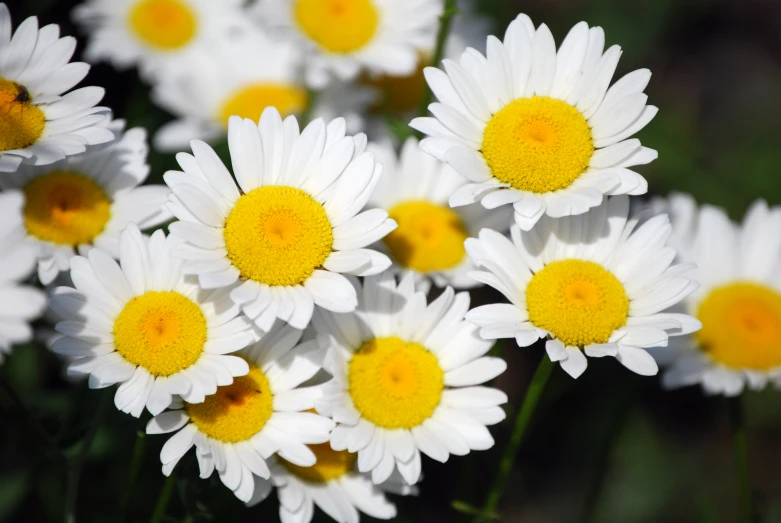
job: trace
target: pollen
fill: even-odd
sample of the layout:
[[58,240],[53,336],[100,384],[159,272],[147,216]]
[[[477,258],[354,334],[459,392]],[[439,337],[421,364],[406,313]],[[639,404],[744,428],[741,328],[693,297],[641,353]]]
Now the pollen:
[[239,89],[226,98],[219,111],[218,121],[227,128],[229,118],[234,115],[259,121],[260,116],[266,107],[275,107],[283,117],[293,114],[298,114],[304,109],[307,103],[307,91],[297,85],[273,84],[253,84]]
[[332,449],[329,443],[308,445],[309,449],[315,454],[317,460],[314,466],[308,467],[299,466],[280,458],[280,462],[288,471],[302,480],[309,483],[321,484],[333,480],[337,479],[352,471],[356,461],[356,455],[345,450],[341,451],[337,451]]
[[526,289],[527,307],[530,321],[534,326],[545,330],[568,346],[583,347],[590,344],[606,343],[614,331],[626,323],[629,310],[629,300],[622,284],[613,274],[597,263],[573,259],[551,262],[533,276]]
[[57,244],[74,246],[82,244],[90,244],[104,229],[111,216],[111,203],[103,190],[90,178],[81,174],[65,171],[55,171],[33,178],[24,188],[26,202],[23,213],[25,226],[29,234],[41,240]]
[[26,148],[31,146],[42,136],[46,120],[45,113],[34,104],[28,91],[25,87],[17,83],[0,78],[0,152]]
[[760,284],[749,282],[736,282],[712,290],[703,300],[698,307],[697,316],[702,323],[702,329],[694,335],[700,348],[718,362],[735,369],[769,370],[781,366],[781,294],[776,290]]
[[349,364],[348,375],[350,395],[356,408],[365,419],[378,426],[390,429],[410,429],[419,425],[432,415],[440,402],[444,386],[444,374],[435,355],[418,343],[405,341],[397,337],[375,338],[365,343],[354,355]]
[[486,126],[481,151],[494,177],[518,190],[536,193],[544,193],[567,188],[586,171],[594,151],[591,131],[583,115],[574,107],[561,100],[536,96],[529,98],[520,98],[510,103],[493,116]]
[[295,0],[294,9],[294,17],[303,32],[324,50],[331,53],[350,53],[365,47],[373,38],[377,31],[379,23],[379,13],[372,0]]
[[115,320],[113,333],[116,350],[128,362],[146,369],[154,376],[169,376],[188,368],[198,360],[203,351],[207,336],[206,320],[199,306],[188,298],[174,291],[151,291],[134,298],[128,302]]
[[246,376],[236,377],[231,385],[219,387],[216,393],[206,397],[204,402],[196,404],[184,404],[188,415],[200,432],[219,441],[230,443],[245,441],[261,431],[273,413],[273,396],[270,389],[268,379],[261,369],[249,362],[250,371]]
[[171,51],[176,50],[188,44],[196,34],[198,26],[197,16],[186,2],[179,0],[139,0],[131,7],[128,17],[128,23],[133,33],[147,46],[163,51]]
[[451,269],[462,263],[466,254],[464,242],[468,235],[461,219],[457,213],[447,207],[422,200],[402,202],[390,209],[389,216],[397,222],[398,227],[383,239],[394,258],[403,266],[424,273]]
[[240,271],[242,278],[249,279],[272,286],[292,286],[302,283],[319,267],[323,264],[332,251],[333,238],[331,225],[323,206],[302,190],[286,186],[263,186],[240,197],[226,220],[224,236],[229,259]]

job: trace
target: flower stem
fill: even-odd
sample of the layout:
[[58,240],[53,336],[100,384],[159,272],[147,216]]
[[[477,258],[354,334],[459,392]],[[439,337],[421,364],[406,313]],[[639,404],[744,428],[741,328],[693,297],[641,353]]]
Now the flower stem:
[[153,513],[150,519],[150,523],[160,523],[164,516],[173,490],[176,483],[175,472],[172,472],[167,478],[160,493]]
[[100,399],[91,423],[82,441],[79,452],[68,464],[64,523],[76,523],[76,507],[80,480],[83,467],[92,445],[95,436],[111,399],[111,395],[104,392]]
[[482,523],[494,519],[496,508],[507,485],[509,478],[517,453],[533,414],[540,399],[544,388],[552,372],[554,365],[547,356],[543,355],[533,377],[515,421],[511,436],[502,456],[494,482],[479,516],[474,519],[475,523]]
[[732,427],[737,476],[739,487],[739,521],[742,523],[753,523],[754,519],[751,487],[749,481],[748,451],[747,434],[742,395],[732,398],[728,398],[729,404],[730,421]]
[[142,464],[143,464],[146,447],[146,433],[142,428],[136,431],[136,438],[133,450],[130,467],[117,510],[116,519],[117,523],[121,523],[125,520],[132,496],[133,491],[139,475]]
[[[458,11],[456,4],[456,0],[444,0],[444,4],[443,11],[440,17],[440,22],[434,52],[431,63],[434,67],[438,67],[443,57],[446,42],[450,29],[452,18]],[[421,116],[425,116],[428,111],[428,106],[431,102],[432,94],[430,87],[426,84],[419,108],[418,113]]]

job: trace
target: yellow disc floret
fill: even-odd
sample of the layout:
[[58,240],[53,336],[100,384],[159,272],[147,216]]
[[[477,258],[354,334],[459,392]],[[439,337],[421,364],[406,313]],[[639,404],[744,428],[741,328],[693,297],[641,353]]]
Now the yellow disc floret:
[[332,449],[329,443],[308,445],[309,449],[315,454],[317,461],[312,467],[304,467],[296,465],[280,458],[280,461],[285,468],[300,479],[310,483],[324,483],[338,478],[353,470],[357,455],[346,451],[337,451]]
[[295,0],[294,11],[294,17],[303,32],[326,51],[334,53],[349,53],[362,48],[370,42],[376,33],[379,23],[379,14],[372,0]]
[[302,283],[319,267],[323,264],[331,252],[333,243],[332,228],[323,206],[302,190],[286,186],[263,186],[240,197],[226,220],[224,235],[228,257],[239,270],[242,277],[273,286],[290,286]]
[[530,321],[534,326],[545,330],[568,346],[583,347],[590,344],[607,343],[613,332],[625,324],[628,316],[629,300],[622,284],[613,274],[597,263],[574,259],[551,262],[533,276],[526,289],[527,307]]
[[444,386],[444,374],[435,355],[418,343],[404,341],[397,337],[375,338],[365,343],[353,356],[349,364],[348,378],[350,395],[356,407],[363,417],[375,425],[390,429],[410,429],[421,424],[431,416],[440,402]]
[[221,124],[227,127],[229,118],[234,115],[251,119],[257,122],[266,107],[275,107],[283,117],[301,112],[307,104],[307,92],[302,88],[292,84],[254,84],[242,88],[231,94],[221,106],[218,118]]
[[128,24],[137,37],[146,45],[164,51],[176,50],[188,44],[196,34],[198,26],[197,16],[186,2],[179,0],[140,0],[131,7],[128,16]]
[[736,282],[712,290],[698,306],[697,317],[702,323],[702,329],[695,334],[700,347],[718,362],[736,369],[768,370],[781,366],[781,294],[776,290],[760,284],[749,282]]
[[204,402],[196,404],[186,404],[187,413],[200,432],[219,441],[230,443],[245,441],[261,431],[273,413],[273,396],[270,389],[268,379],[259,367],[249,364],[250,370],[246,376],[236,377],[231,385],[219,387],[216,393],[206,397]]
[[465,257],[464,240],[469,236],[459,215],[447,207],[422,200],[414,200],[398,204],[390,209],[389,216],[397,222],[398,227],[383,239],[396,260],[403,266],[423,273],[451,269],[461,264]]
[[77,173],[62,171],[55,171],[33,178],[24,188],[26,202],[23,213],[25,226],[29,234],[41,240],[48,241],[58,244],[75,246],[81,244],[89,244],[102,232],[110,218],[111,203],[102,188],[97,185],[93,179]]
[[587,168],[594,149],[590,128],[582,114],[574,107],[563,101],[547,97],[520,98],[510,103],[493,116],[486,126],[481,150],[492,173],[496,178],[518,190],[539,193],[559,190],[570,186]]
[[25,87],[17,83],[0,78],[0,152],[28,148],[42,136],[46,120],[45,114],[37,106],[32,103],[31,95]]
[[205,318],[199,306],[188,298],[174,291],[151,291],[132,299],[127,303],[115,321],[113,335],[117,352],[128,362],[142,367],[155,376],[169,376],[188,368],[198,360],[203,351],[207,336],[207,326]]

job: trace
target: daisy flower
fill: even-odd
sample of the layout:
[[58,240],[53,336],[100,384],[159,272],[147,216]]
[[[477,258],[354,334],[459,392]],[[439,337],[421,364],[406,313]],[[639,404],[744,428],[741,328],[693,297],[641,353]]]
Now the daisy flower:
[[257,478],[269,479],[270,473],[267,461],[275,454],[297,466],[306,467],[316,464],[316,456],[307,445],[327,442],[334,423],[319,414],[304,411],[313,408],[314,400],[320,393],[320,386],[304,387],[298,386],[313,377],[321,368],[323,352],[315,339],[299,343],[302,332],[279,322],[261,340],[243,351],[242,355],[249,370],[248,375],[234,379],[233,385],[220,387],[202,403],[176,402],[171,409],[153,418],[147,426],[147,434],[176,432],[164,445],[160,455],[163,473],[168,476],[182,457],[195,445],[201,478],[208,478],[216,468],[222,482],[242,501],[251,503],[265,497],[271,486]]
[[519,346],[528,346],[547,336],[546,349],[549,357],[573,377],[579,377],[587,367],[586,355],[592,357],[612,356],[629,369],[641,375],[655,375],[659,369],[653,358],[644,348],[667,346],[669,336],[688,334],[700,328],[700,322],[688,315],[661,312],[684,299],[698,287],[697,283],[685,274],[693,268],[692,263],[672,264],[677,251],[666,243],[672,230],[667,215],[657,215],[638,225],[638,219],[628,219],[629,199],[625,195],[608,199],[585,215],[555,219],[544,217],[532,231],[523,231],[516,225],[511,228],[512,241],[492,230],[482,230],[478,239],[468,239],[466,246],[469,255],[481,270],[471,273],[473,278],[498,290],[512,303],[492,304],[475,308],[467,314],[467,319],[480,327],[480,335],[485,339],[514,338]]
[[739,395],[746,387],[757,390],[764,388],[769,382],[781,388],[781,207],[769,208],[763,200],[756,201],[748,211],[741,226],[733,223],[722,209],[707,205],[699,208],[691,197],[675,193],[667,202],[658,201],[655,206],[669,210],[673,227],[673,238],[683,260],[696,263],[697,268],[693,274],[702,286],[681,305],[684,310],[702,322],[702,329],[691,336],[677,340],[675,345],[660,353],[660,362],[670,365],[663,378],[664,385],[671,388],[699,384],[707,394]]
[[368,145],[384,168],[384,173],[368,206],[384,209],[399,226],[381,241],[400,271],[413,270],[419,282],[431,279],[440,287],[451,285],[457,288],[472,287],[479,284],[466,273],[475,268],[465,251],[464,242],[469,236],[476,236],[483,227],[507,231],[512,220],[510,209],[487,210],[478,204],[452,209],[447,204],[448,196],[467,181],[450,167],[420,150],[417,139],[409,138],[404,144],[398,157],[389,141]]
[[9,11],[5,3],[0,3],[0,173],[15,171],[21,163],[40,165],[52,163],[67,156],[84,152],[87,146],[104,143],[112,139],[114,135],[104,127],[111,115],[107,108],[94,106],[103,98],[104,90],[98,87],[86,87],[64,94],[82,80],[89,70],[89,65],[81,62],[69,62],[77,44],[73,37],[59,37],[59,26],[52,24],[39,29],[36,17],[27,18],[13,33]]
[[438,461],[446,462],[450,454],[465,455],[471,450],[486,450],[495,444],[486,426],[503,421],[505,414],[500,405],[507,401],[506,395],[499,390],[478,385],[497,377],[507,368],[502,359],[485,356],[494,343],[479,339],[477,328],[464,320],[469,304],[469,293],[455,294],[450,286],[428,306],[424,292],[415,291],[411,274],[405,275],[397,287],[393,274],[387,272],[378,276],[366,278],[362,287],[355,282],[362,297],[358,309],[352,313],[342,315],[318,309],[313,318],[313,324],[318,334],[328,336],[330,346],[324,367],[334,378],[323,386],[323,397],[316,402],[317,411],[331,417],[337,424],[331,436],[332,450],[357,452],[358,471],[370,474],[375,485],[384,482],[396,468],[410,486],[419,480],[421,469],[421,452]]
[[151,228],[170,220],[173,216],[164,206],[170,192],[165,185],[148,185],[139,187],[148,176],[146,133],[145,129],[137,128],[124,132],[124,120],[115,120],[107,126],[115,141],[106,147],[43,166],[23,165],[14,173],[0,176],[0,188],[22,190],[27,198],[21,213],[22,219],[20,225],[27,236],[40,246],[38,276],[44,285],[51,283],[61,271],[68,271],[70,258],[78,252],[83,254],[93,247],[99,247],[115,257],[119,256],[120,232],[131,222],[142,228]]
[[480,201],[487,209],[513,203],[516,223],[524,230],[530,230],[541,216],[559,217],[581,214],[598,205],[606,194],[644,194],[647,189],[647,181],[628,168],[650,162],[657,157],[656,151],[641,146],[639,140],[629,138],[645,126],[658,111],[654,106],[646,106],[647,97],[643,92],[652,74],[646,69],[631,72],[608,88],[621,53],[619,46],[613,46],[603,53],[604,34],[601,28],[590,28],[582,21],[572,29],[557,52],[552,35],[544,24],[535,29],[527,15],[521,15],[509,26],[503,43],[491,35],[487,40],[487,57],[471,49],[464,52],[459,61],[444,60],[445,71],[427,67],[425,74],[429,85],[439,101],[428,106],[434,117],[417,118],[409,125],[430,136],[421,142],[421,148],[451,165],[471,182],[458,189],[450,198],[451,207]]
[[89,36],[85,57],[92,62],[107,60],[116,68],[123,69],[136,65],[145,76],[155,79],[161,74],[173,71],[185,71],[201,50],[247,32],[248,26],[243,17],[242,0],[222,0],[218,2],[211,0],[87,0],[72,11],[72,18]]
[[171,404],[173,395],[181,396],[191,403],[202,403],[206,395],[215,393],[218,385],[230,385],[236,376],[246,375],[250,369],[244,360],[230,354],[252,343],[256,337],[251,325],[229,299],[227,289],[202,291],[194,280],[183,276],[182,263],[170,255],[178,241],[158,230],[149,238],[142,236],[137,227],[131,223],[120,236],[119,265],[106,251],[92,248],[86,257],[74,256],[71,260],[71,275],[75,288],[63,287],[56,289],[51,298],[51,307],[63,320],[56,325],[56,330],[65,336],[53,343],[52,350],[73,360],[66,369],[69,376],[89,376],[89,387],[100,388],[120,384],[115,396],[116,408],[139,418],[145,406],[155,416]]
[[267,331],[278,317],[301,330],[309,324],[315,304],[338,313],[355,310],[357,299],[354,288],[341,273],[364,276],[379,273],[391,265],[386,255],[364,248],[383,237],[397,226],[382,209],[362,211],[380,179],[381,166],[375,162],[374,155],[365,151],[365,135],[345,136],[345,120],[337,118],[327,125],[321,120],[314,120],[300,134],[296,117],[290,116],[283,121],[275,108],[269,107],[264,111],[259,123],[233,116],[229,121],[228,140],[236,182],[213,150],[206,144],[195,139],[192,144],[194,156],[182,153],[176,156],[184,172],[167,172],[164,179],[173,191],[169,208],[181,221],[170,225],[171,232],[187,241],[177,251],[177,255],[185,259],[185,272],[197,275],[202,288],[213,289],[232,286],[230,297],[261,330]]
[[24,202],[24,195],[18,191],[0,192],[0,364],[4,359],[5,355],[11,352],[12,345],[32,341],[33,335],[29,322],[42,314],[46,305],[46,297],[41,291],[31,286],[20,284],[34,270],[37,247],[19,233],[21,212]]
[[252,9],[256,17],[262,24],[294,34],[308,48],[307,81],[314,87],[322,87],[333,77],[346,81],[354,80],[362,70],[377,74],[408,75],[414,71],[418,60],[417,49],[426,45],[436,27],[442,7],[440,0],[265,0]]

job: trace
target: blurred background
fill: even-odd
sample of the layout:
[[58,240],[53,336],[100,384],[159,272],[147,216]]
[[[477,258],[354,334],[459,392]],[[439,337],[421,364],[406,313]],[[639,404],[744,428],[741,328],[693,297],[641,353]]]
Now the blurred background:
[[[649,181],[651,193],[664,195],[674,190],[692,193],[698,201],[725,207],[733,218],[739,220],[750,202],[760,196],[772,204],[781,204],[781,5],[778,0],[650,0],[638,3],[621,0],[479,0],[477,9],[494,21],[494,34],[503,35],[506,25],[521,11],[550,26],[558,42],[580,19],[605,28],[608,45],[619,43],[624,50],[616,77],[645,66],[654,72],[648,92],[650,103],[660,107],[659,115],[639,136],[645,145],[659,150],[659,160],[639,170]],[[737,491],[726,399],[704,397],[698,387],[669,393],[660,389],[658,379],[633,375],[611,358],[589,360],[589,371],[576,381],[557,368],[533,420],[500,507],[501,522],[737,522]],[[166,437],[135,438],[146,423],[109,408],[84,467],[79,502],[79,522],[146,521],[164,484],[157,457]],[[514,407],[518,406],[543,350],[542,345],[521,349],[511,344],[497,348],[510,366],[495,384],[509,394],[508,420],[492,428],[497,446],[441,465],[424,458],[424,477],[417,498],[393,498],[399,509],[398,521],[470,521],[469,506],[481,505],[509,434]],[[65,462],[35,424],[0,391],[0,522],[60,522],[65,495]],[[89,391],[84,383],[73,385],[61,379],[62,364],[40,344],[18,347],[0,370],[68,456],[75,456],[102,395],[113,395],[113,389]],[[775,390],[746,394],[749,430],[750,472],[761,523],[781,522],[781,395]],[[247,510],[216,478],[198,480],[196,459],[192,453],[179,464],[174,494],[164,521],[277,521],[276,499]],[[133,70],[118,72],[105,63],[94,66],[83,84],[106,87],[105,105],[132,127],[143,126],[151,133],[173,117],[149,102],[149,89]],[[69,16],[75,0],[12,0],[8,3],[16,27],[25,18],[36,14],[42,23],[60,23],[62,34],[79,35]],[[120,496],[134,449],[145,452],[140,480],[123,514]],[[150,152],[151,183],[161,183],[163,172],[176,167],[173,155]],[[497,300],[487,290],[474,301]]]

